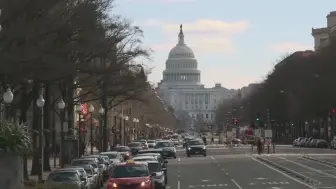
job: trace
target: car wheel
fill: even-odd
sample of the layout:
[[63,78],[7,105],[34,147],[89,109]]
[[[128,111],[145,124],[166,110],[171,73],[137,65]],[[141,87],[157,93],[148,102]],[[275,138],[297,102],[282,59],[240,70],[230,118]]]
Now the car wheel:
[[174,156],[174,159],[178,158],[176,157],[178,156]]
[[190,154],[187,154],[187,157],[190,157]]
[[204,157],[205,156],[208,154],[204,153]]

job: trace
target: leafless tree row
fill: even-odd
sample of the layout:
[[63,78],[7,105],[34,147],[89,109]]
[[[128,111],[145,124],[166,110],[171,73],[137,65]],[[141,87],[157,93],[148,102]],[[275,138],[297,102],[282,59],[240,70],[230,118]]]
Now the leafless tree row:
[[232,117],[236,118],[242,123],[249,124],[256,121],[256,117],[259,115],[261,121],[270,124],[281,124],[287,122],[295,122],[298,120],[304,121],[315,120],[327,120],[336,106],[336,76],[335,72],[336,66],[336,44],[332,39],[330,43],[327,47],[315,52],[303,51],[298,51],[283,58],[267,76],[265,80],[247,97],[243,99],[234,99],[223,102],[217,111],[217,124],[231,122]]
[[[45,128],[51,130],[51,123],[50,112],[57,112],[55,106],[62,97],[67,105],[67,118],[73,118],[73,107],[78,101],[82,102],[100,101],[106,110],[108,110],[126,100],[142,100],[142,93],[149,87],[143,66],[136,63],[135,60],[140,57],[150,58],[151,50],[142,46],[142,30],[121,16],[114,15],[113,0],[82,0],[78,1],[68,0],[1,0],[0,5],[2,12],[0,19],[2,28],[0,35],[0,79],[1,85],[0,92],[5,92],[9,86],[14,93],[14,99],[9,108],[7,117],[17,119],[22,123],[27,123],[27,113],[32,110],[33,120],[33,130],[37,130],[39,111],[35,102],[42,90],[45,99],[44,118]],[[48,147],[45,151],[44,169],[50,171]],[[74,128],[73,122],[69,121],[69,128]],[[47,137],[45,144],[47,148],[50,142]],[[82,89],[79,94],[75,93],[76,88]]]

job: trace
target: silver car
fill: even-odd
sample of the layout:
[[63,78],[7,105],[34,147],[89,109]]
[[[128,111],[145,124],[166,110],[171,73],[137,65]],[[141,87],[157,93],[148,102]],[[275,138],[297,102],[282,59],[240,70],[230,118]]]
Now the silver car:
[[70,170],[60,169],[55,171],[54,171],[49,174],[47,180],[44,182],[47,184],[52,188],[54,187],[56,188],[60,188],[64,186],[65,185],[71,185],[73,189],[83,189],[83,187],[82,182],[85,180],[81,180],[80,176],[80,172],[77,170]]
[[84,165],[81,167],[83,167],[88,177],[89,182],[90,184],[90,188],[93,189],[98,189],[100,188],[99,177],[98,173],[96,172],[95,172],[94,168],[90,165]]

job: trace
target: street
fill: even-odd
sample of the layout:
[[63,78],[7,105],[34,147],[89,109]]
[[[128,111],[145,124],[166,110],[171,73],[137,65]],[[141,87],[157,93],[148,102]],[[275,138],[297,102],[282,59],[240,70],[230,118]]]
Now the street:
[[[196,189],[201,188],[220,189],[218,188],[239,189],[301,189],[312,188],[312,184],[296,177],[286,172],[280,170],[258,159],[260,157],[273,161],[307,176],[311,177],[319,183],[319,188],[336,188],[336,159],[336,151],[328,149],[296,148],[289,146],[278,149],[281,152],[274,154],[257,155],[251,152],[251,148],[238,148],[234,149],[218,148],[209,148],[207,157],[199,156],[186,157],[182,149],[178,151],[178,159],[168,159],[168,189],[182,189],[191,188]],[[320,162],[316,162],[316,159],[323,161],[327,161],[330,163],[335,163],[335,167]],[[308,159],[308,157],[314,157],[314,160]]]

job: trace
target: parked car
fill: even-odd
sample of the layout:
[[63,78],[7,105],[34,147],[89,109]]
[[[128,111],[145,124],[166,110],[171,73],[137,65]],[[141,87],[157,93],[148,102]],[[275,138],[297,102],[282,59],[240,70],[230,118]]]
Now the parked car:
[[318,139],[316,143],[316,147],[319,148],[328,148],[329,146],[328,142],[324,139]]

